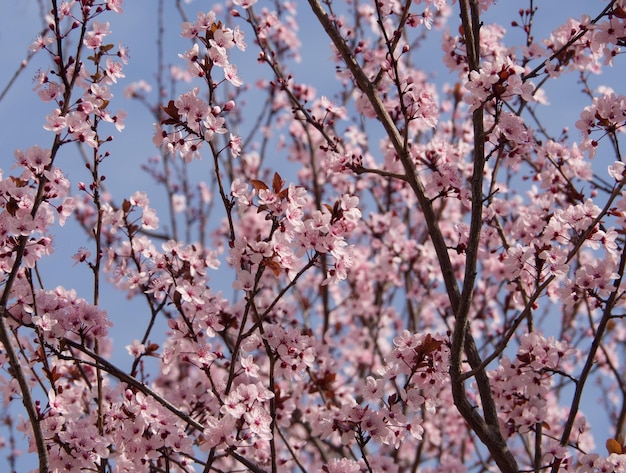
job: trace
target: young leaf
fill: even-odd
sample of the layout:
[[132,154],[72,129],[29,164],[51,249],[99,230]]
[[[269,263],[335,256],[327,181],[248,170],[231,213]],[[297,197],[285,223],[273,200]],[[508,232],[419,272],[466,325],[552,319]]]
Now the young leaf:
[[269,188],[264,182],[260,180],[252,179],[251,182],[252,185],[257,191],[262,190],[269,190]]

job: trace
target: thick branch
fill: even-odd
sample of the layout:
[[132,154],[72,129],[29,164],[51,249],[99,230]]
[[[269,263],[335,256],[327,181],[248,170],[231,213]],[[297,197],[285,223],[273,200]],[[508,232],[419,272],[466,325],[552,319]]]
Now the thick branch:
[[[564,426],[560,441],[560,445],[567,445],[576,418],[578,414],[584,387],[593,367],[596,363],[596,354],[602,343],[603,337],[607,329],[608,323],[612,316],[613,309],[618,301],[619,289],[621,285],[626,267],[626,253],[622,252],[618,273],[620,277],[614,281],[614,289],[607,302],[586,359],[585,364],[577,381],[576,386],[567,420]],[[557,458],[552,466],[552,473],[557,473],[562,460]]]
[[[477,270],[478,251],[482,224],[483,190],[483,179],[485,163],[485,137],[482,106],[473,112],[472,120],[474,131],[473,172],[471,182],[472,199],[470,229],[466,257],[464,281],[459,306],[455,312],[456,320],[451,352],[451,377],[454,401],[460,412],[490,451],[501,471],[514,473],[518,471],[517,463],[500,432],[497,412],[489,380],[473,338],[470,333],[468,318],[471,306]],[[475,0],[462,0],[460,4],[461,16],[466,45],[468,66],[471,71],[479,69],[480,25],[479,8]],[[484,419],[479,422],[475,419],[478,415],[467,399],[461,365],[463,352],[467,355],[468,360],[476,375],[476,381],[482,404]]]
[[[457,347],[452,359],[453,394],[460,411],[488,448],[502,471],[511,472],[519,471],[516,463],[499,431],[497,417],[488,379],[484,369],[477,370],[477,381],[487,422],[481,418],[467,399],[461,374],[461,358],[464,347],[473,368],[479,367],[481,363],[475,344],[469,333],[467,321],[475,281],[477,249],[482,223],[482,180],[484,164],[484,136],[482,110],[476,111],[474,115],[475,140],[474,163],[474,174],[472,180],[472,219],[470,233],[472,246],[469,250],[462,297],[459,292],[446,245],[438,224],[437,218],[431,203],[426,196],[424,187],[416,172],[409,153],[395,124],[384,107],[372,82],[365,74],[330,18],[326,14],[317,0],[309,0],[309,4],[350,70],[359,88],[366,94],[403,165],[409,182],[421,206],[433,245],[437,254],[450,302],[457,319],[452,348]],[[474,3],[470,6],[469,0],[465,0],[461,5],[469,61],[472,69],[478,69],[479,24],[478,7]]]
[[359,88],[367,97],[390,140],[405,170],[407,181],[416,195],[424,216],[441,268],[446,288],[453,310],[456,312],[460,298],[459,290],[444,238],[439,227],[437,217],[431,202],[427,197],[424,186],[417,174],[409,153],[405,146],[402,137],[393,120],[385,108],[372,81],[367,77],[333,22],[324,11],[318,0],[308,0],[309,5],[342,57],[344,62],[350,70]]
[[6,314],[5,305],[0,305],[0,341],[4,347],[7,356],[14,376],[19,385],[22,396],[22,402],[26,410],[32,427],[36,445],[39,462],[39,471],[42,473],[47,473],[49,469],[47,450],[39,418],[27,379],[18,356],[11,342],[8,328],[6,322]]
[[[88,349],[84,346],[69,339],[63,339],[64,343],[78,350],[94,360],[93,362],[82,360],[73,360],[99,368],[115,377],[117,379],[126,383],[146,395],[151,397],[176,416],[187,423],[200,431],[204,430],[203,426],[188,415],[176,407],[147,386],[118,368],[114,365],[102,357]],[[64,358],[60,354],[59,358]]]

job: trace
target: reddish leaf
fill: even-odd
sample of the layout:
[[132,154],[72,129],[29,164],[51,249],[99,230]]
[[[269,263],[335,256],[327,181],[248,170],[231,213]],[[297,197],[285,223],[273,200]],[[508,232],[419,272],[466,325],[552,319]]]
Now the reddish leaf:
[[419,349],[423,354],[428,354],[439,349],[443,342],[439,340],[434,340],[429,333],[427,334]]
[[19,210],[19,204],[17,200],[12,197],[11,197],[9,201],[5,203],[5,208],[8,213],[12,216],[15,216],[17,211]]
[[149,343],[147,347],[146,348],[146,353],[149,355],[151,355],[159,349],[159,345],[155,343]]
[[257,191],[262,190],[269,190],[269,188],[264,182],[260,180],[252,179],[251,182],[252,185]]
[[213,33],[219,29],[221,29],[223,25],[221,21],[216,22],[218,23],[213,23],[210,28],[210,32]]
[[275,172],[273,178],[272,185],[272,189],[275,194],[279,194],[285,182],[278,173]]
[[623,452],[623,447],[616,439],[610,438],[606,441],[606,447],[609,454],[622,454]]
[[10,176],[10,178],[12,182],[15,186],[19,188],[24,187],[27,185],[27,181],[25,181],[16,177],[12,176]]
[[63,376],[62,373],[59,372],[57,368],[57,366],[54,366],[50,372],[50,378],[53,383],[53,384],[59,379]]
[[265,259],[263,263],[263,264],[273,272],[275,276],[279,276],[281,271],[281,267],[280,264],[272,259]]
[[180,122],[180,115],[176,106],[173,100],[170,100],[167,106],[162,106],[161,108],[166,114]]

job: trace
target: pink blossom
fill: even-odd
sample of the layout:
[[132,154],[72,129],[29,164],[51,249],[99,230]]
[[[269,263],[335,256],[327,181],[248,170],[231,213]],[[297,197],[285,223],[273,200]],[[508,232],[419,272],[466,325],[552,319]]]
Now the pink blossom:
[[51,162],[51,152],[47,149],[45,150],[36,145],[23,152],[22,150],[16,150],[15,155],[19,165],[26,167],[35,174],[42,174],[44,170]]
[[38,94],[42,101],[46,102],[50,102],[59,98],[63,91],[63,87],[59,84],[55,82],[51,81],[46,83],[43,87],[39,89]]
[[236,5],[241,6],[245,9],[246,9],[252,6],[257,3],[257,0],[233,0],[233,3]]
[[234,64],[228,64],[224,66],[224,73],[226,80],[230,82],[234,87],[239,87],[243,85],[243,81],[239,78],[237,68]]
[[45,118],[47,122],[45,126],[44,124],[44,129],[54,132],[56,134],[60,134],[63,129],[67,126],[65,116],[60,116],[60,109],[55,109],[52,113]]
[[129,354],[134,357],[136,358],[140,356],[145,353],[145,345],[141,343],[140,342],[140,341],[136,339],[134,340],[133,340],[132,344],[128,345],[125,347]]
[[32,52],[36,52],[40,50],[44,49],[54,42],[54,38],[50,35],[46,35],[44,36],[38,35],[36,40],[35,40],[28,49]]
[[230,134],[229,146],[231,150],[231,153],[233,157],[238,157],[241,153],[241,148],[242,140],[240,136],[236,136],[232,134]]
[[324,465],[323,470],[328,473],[359,473],[361,470],[359,463],[353,460],[345,458],[340,459],[336,458]]
[[105,72],[106,76],[114,83],[117,83],[117,80],[126,76],[122,72],[122,65],[118,62],[109,57],[105,62],[106,63]]
[[116,13],[123,13],[122,4],[123,6],[123,0],[106,0],[106,4],[107,8],[108,9]]
[[111,33],[109,29],[109,23],[107,22],[99,23],[101,22],[94,21],[92,26],[92,30],[88,31],[85,36],[84,43],[87,47],[91,49],[95,49],[99,48],[102,44],[103,38]]
[[251,291],[254,287],[254,275],[249,272],[251,271],[245,270],[239,270],[237,280],[233,284],[233,288],[237,290]]

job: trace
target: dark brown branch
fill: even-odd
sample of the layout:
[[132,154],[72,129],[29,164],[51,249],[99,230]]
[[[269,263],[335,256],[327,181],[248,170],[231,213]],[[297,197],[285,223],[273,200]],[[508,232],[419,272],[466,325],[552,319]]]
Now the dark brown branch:
[[[367,77],[333,22],[324,11],[318,0],[309,0],[309,5],[320,22],[352,74],[357,85],[366,96],[374,109],[405,169],[407,181],[416,195],[425,219],[432,242],[436,252],[453,312],[457,315],[456,329],[453,339],[453,350],[451,372],[454,398],[459,410],[486,446],[503,472],[517,473],[518,469],[515,459],[509,450],[499,430],[495,408],[488,379],[485,370],[477,370],[477,382],[488,422],[479,415],[477,411],[468,401],[461,376],[461,358],[464,350],[474,370],[481,365],[481,360],[474,342],[469,333],[467,320],[474,284],[476,255],[467,256],[475,260],[466,271],[463,300],[461,296],[446,244],[440,229],[437,216],[413,164],[410,154],[396,125],[385,108],[372,81]],[[484,166],[484,131],[482,127],[482,110],[474,118],[475,133],[478,144],[474,154],[481,156],[474,166],[474,174],[472,189],[472,225],[474,245],[477,245],[482,219],[482,170]],[[475,1],[466,0],[461,3],[466,33],[470,38],[466,41],[474,70],[478,68],[478,40],[479,26],[478,6]]]
[[[578,414],[583,391],[586,381],[590,374],[592,369],[596,362],[595,358],[596,354],[602,343],[602,339],[607,328],[607,324],[612,317],[612,311],[618,301],[619,289],[621,285],[626,267],[626,252],[622,252],[618,273],[620,277],[614,281],[614,289],[607,302],[590,348],[583,368],[576,384],[574,393],[567,421],[564,426],[560,441],[560,445],[567,445],[576,417]],[[557,473],[562,460],[557,458],[552,466],[552,473]]]
[[440,263],[443,277],[452,306],[455,311],[459,301],[460,295],[447,247],[439,226],[437,216],[430,201],[427,197],[424,186],[420,179],[412,162],[410,154],[404,145],[403,139],[393,120],[385,108],[372,82],[365,74],[333,22],[324,11],[318,0],[308,0],[312,10],[337,49],[352,74],[357,85],[367,97],[386,132],[406,172],[406,178],[417,198],[425,218],[431,239]]
[[[49,465],[47,451],[39,417],[35,405],[26,377],[19,358],[12,344],[6,322],[7,313],[5,302],[0,307],[0,342],[3,346],[9,361],[13,374],[19,385],[22,396],[22,402],[27,412],[28,418],[33,430],[38,456],[40,473],[48,473]],[[5,294],[9,292],[5,289]]]
[[[63,339],[64,343],[76,349],[95,361],[93,362],[82,360],[71,359],[99,368],[131,386],[146,395],[151,397],[168,410],[179,418],[200,431],[204,431],[204,427],[195,420],[155,392],[147,386],[118,368],[97,354],[88,349],[84,346],[69,339]],[[59,355],[60,359],[65,356]]]

